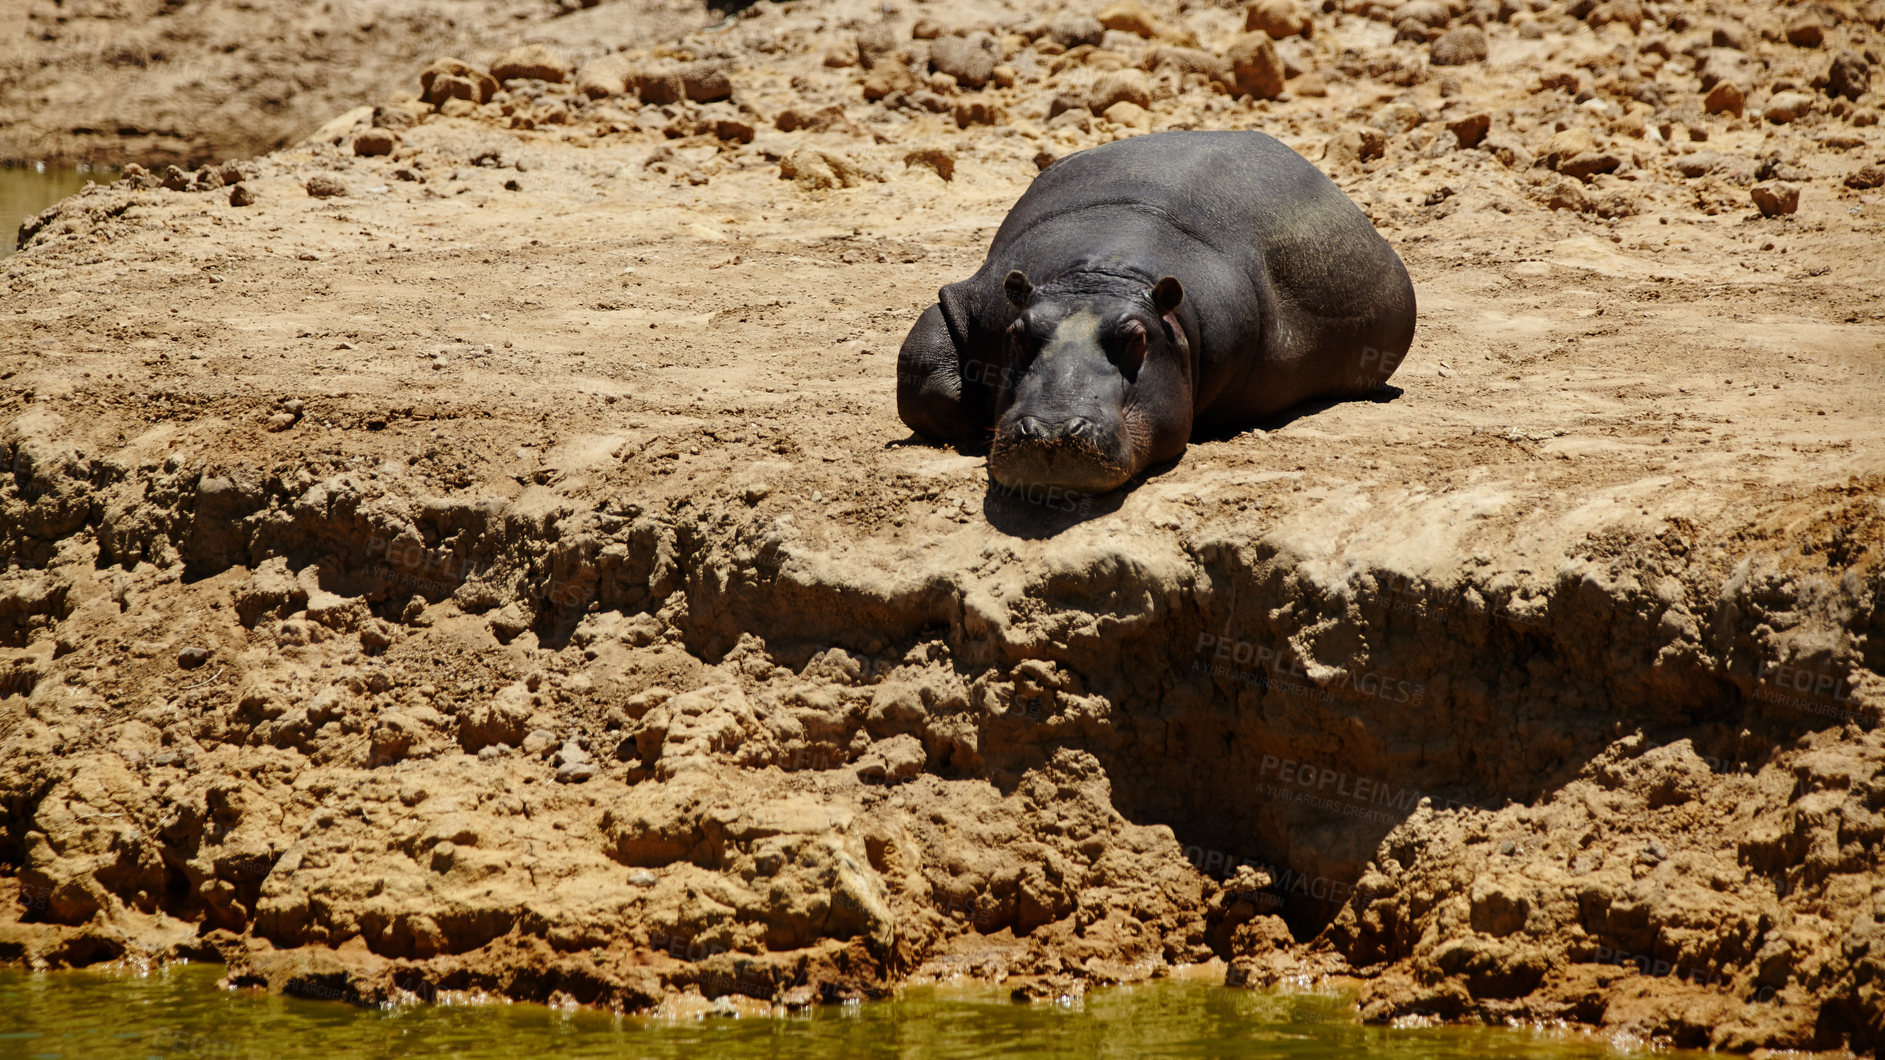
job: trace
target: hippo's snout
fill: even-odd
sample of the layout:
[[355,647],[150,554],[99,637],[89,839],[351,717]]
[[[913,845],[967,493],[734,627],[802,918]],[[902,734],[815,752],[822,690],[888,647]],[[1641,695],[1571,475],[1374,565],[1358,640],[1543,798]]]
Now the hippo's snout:
[[1133,474],[1132,450],[1122,422],[1110,425],[1093,416],[1073,415],[1062,418],[1022,415],[1013,417],[998,430],[988,458],[991,474],[999,484],[1009,488],[1052,487],[1080,493],[1104,493],[1124,484]]

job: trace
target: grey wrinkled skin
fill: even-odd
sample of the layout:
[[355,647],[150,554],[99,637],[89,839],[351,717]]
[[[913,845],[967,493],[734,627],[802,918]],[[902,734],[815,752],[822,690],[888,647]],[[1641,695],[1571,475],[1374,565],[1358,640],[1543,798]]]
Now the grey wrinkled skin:
[[1046,486],[1090,494],[1117,489],[1150,465],[1177,458],[1196,433],[1240,428],[1311,400],[1360,396],[1386,383],[1411,344],[1416,319],[1413,287],[1397,255],[1350,199],[1309,163],[1266,134],[1251,132],[1167,132],[1115,142],[1069,156],[1046,169],[1010,211],[976,275],[945,287],[911,330],[899,354],[898,410],[905,424],[923,438],[970,448],[988,445],[990,477],[1007,488]]

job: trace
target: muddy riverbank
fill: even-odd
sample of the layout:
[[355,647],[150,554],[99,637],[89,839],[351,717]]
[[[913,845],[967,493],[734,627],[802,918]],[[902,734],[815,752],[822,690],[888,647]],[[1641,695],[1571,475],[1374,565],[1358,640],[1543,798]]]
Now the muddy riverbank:
[[[451,989],[642,1010],[691,996],[799,1003],[971,975],[1044,996],[1218,960],[1233,983],[1341,976],[1370,1020],[1569,1021],[1681,1045],[1875,1049],[1881,1016],[1872,973],[1885,649],[1880,501],[1885,323],[1876,196],[1862,175],[1883,151],[1875,90],[1832,96],[1814,77],[1879,43],[1866,11],[1618,6],[1306,11],[1308,36],[1244,37],[1245,8],[1109,9],[1106,23],[1005,14],[993,6],[757,5],[724,28],[586,65],[555,51],[433,70],[411,60],[403,99],[345,112],[304,143],[229,167],[144,175],[49,210],[0,270],[9,370],[0,398],[1,500],[0,958],[35,966],[178,954],[228,961],[232,981],[369,1002]],[[1421,297],[1421,331],[1391,390],[1201,444],[1127,493],[1092,500],[991,494],[980,458],[912,443],[894,414],[894,350],[941,283],[965,276],[1037,167],[1079,147],[1157,127],[1265,128],[1329,170],[1401,251]],[[1747,105],[1711,113],[1703,80],[1732,66]],[[1486,58],[1451,62],[1465,28],[1484,34]]]

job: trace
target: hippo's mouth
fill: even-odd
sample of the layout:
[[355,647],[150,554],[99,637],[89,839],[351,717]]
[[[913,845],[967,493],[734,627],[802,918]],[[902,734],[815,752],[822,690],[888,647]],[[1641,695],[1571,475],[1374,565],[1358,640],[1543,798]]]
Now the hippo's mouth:
[[1085,434],[1064,434],[1050,438],[1030,437],[1011,431],[999,431],[991,447],[988,460],[991,476],[1002,486],[1016,491],[1057,490],[1080,494],[1102,494],[1127,483],[1134,471],[1129,446],[1109,448]]

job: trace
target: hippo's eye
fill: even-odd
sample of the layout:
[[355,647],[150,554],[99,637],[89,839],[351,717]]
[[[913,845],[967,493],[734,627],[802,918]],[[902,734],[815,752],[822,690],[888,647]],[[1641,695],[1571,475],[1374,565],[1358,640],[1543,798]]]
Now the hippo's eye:
[[1140,321],[1129,319],[1122,324],[1117,335],[1115,346],[1116,351],[1115,362],[1128,377],[1135,376],[1144,360],[1148,346],[1148,338],[1146,330]]
[[1007,340],[1012,350],[1025,356],[1030,356],[1035,352],[1039,342],[1025,318],[1017,318],[1007,329]]

